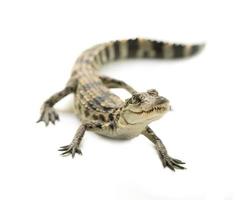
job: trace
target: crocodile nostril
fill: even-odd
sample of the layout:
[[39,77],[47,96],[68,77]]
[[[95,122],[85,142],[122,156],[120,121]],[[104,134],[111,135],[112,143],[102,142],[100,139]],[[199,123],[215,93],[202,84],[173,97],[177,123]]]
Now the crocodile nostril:
[[166,103],[169,102],[166,98],[162,97],[160,97],[157,99],[157,103],[160,104]]

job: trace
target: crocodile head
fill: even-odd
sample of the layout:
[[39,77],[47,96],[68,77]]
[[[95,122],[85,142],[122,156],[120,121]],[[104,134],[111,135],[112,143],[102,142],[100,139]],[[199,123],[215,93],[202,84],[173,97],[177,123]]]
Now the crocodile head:
[[122,109],[121,115],[128,124],[149,124],[149,123],[162,117],[167,111],[171,110],[171,108],[167,99],[159,95],[157,91],[155,89],[151,89],[146,92],[133,94],[131,98],[127,99],[123,108]]

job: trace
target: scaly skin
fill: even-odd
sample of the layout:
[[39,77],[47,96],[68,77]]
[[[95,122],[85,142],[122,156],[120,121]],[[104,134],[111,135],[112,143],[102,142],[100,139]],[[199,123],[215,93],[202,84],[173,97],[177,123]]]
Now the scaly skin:
[[[157,120],[170,110],[170,105],[167,99],[159,95],[157,91],[153,89],[140,93],[124,82],[108,77],[99,75],[98,70],[101,66],[109,62],[120,59],[135,58],[152,58],[171,59],[187,57],[193,55],[202,49],[203,45],[182,45],[137,38],[126,40],[114,41],[97,45],[85,51],[77,60],[73,68],[71,76],[66,86],[62,91],[58,92],[45,101],[41,110],[41,115],[38,122],[43,121],[47,126],[50,122],[54,124],[59,118],[53,107],[61,99],[71,93],[74,93],[75,98],[74,101],[75,112],[82,123],[78,129],[71,143],[68,145],[61,147],[60,151],[63,151],[62,155],[72,155],[73,158],[76,153],[81,154],[80,143],[86,130],[92,131],[104,136],[117,139],[128,139],[133,138],[141,134],[147,137],[155,146],[164,167],[168,167],[172,170],[185,168],[181,165],[186,163],[169,156],[165,147],[162,142],[148,125],[153,121]],[[124,102],[117,96],[109,91],[110,88],[123,88],[133,95]]]

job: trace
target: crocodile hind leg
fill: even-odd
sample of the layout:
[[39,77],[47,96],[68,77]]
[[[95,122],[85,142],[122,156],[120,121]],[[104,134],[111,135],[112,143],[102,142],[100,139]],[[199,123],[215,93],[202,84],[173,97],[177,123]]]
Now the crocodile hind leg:
[[39,120],[36,122],[38,123],[42,121],[44,122],[46,126],[51,122],[53,125],[57,119],[58,120],[59,120],[59,116],[58,115],[53,107],[56,103],[69,94],[74,92],[76,87],[76,84],[71,84],[69,85],[68,85],[62,90],[56,93],[46,100],[43,104],[41,108],[41,114]]
[[126,90],[131,94],[134,94],[138,92],[126,83],[123,81],[112,78],[105,76],[100,76],[101,79],[104,84],[109,88],[122,88]]
[[185,164],[185,163],[177,159],[170,157],[167,152],[166,148],[162,142],[150,127],[147,126],[143,132],[141,133],[145,136],[151,141],[155,144],[156,150],[157,150],[161,160],[164,167],[167,167],[174,171],[175,171],[175,167],[177,169],[187,169],[180,164]]

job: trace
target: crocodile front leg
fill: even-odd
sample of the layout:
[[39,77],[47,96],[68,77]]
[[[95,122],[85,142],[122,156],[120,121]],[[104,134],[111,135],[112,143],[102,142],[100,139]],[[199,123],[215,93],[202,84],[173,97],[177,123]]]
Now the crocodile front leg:
[[82,153],[79,147],[80,144],[85,132],[87,128],[87,125],[84,125],[84,124],[80,126],[76,132],[76,133],[71,143],[68,145],[60,147],[59,151],[63,151],[64,152],[60,155],[66,156],[71,154],[73,159],[76,153],[81,154],[82,154]]
[[62,90],[58,92],[53,95],[48,99],[44,102],[41,108],[41,115],[38,121],[36,122],[38,123],[42,121],[44,122],[46,126],[51,122],[53,124],[55,124],[55,121],[60,119],[58,115],[53,107],[56,103],[69,94],[75,91],[75,86],[67,86]]
[[79,147],[83,137],[86,130],[92,130],[94,129],[103,126],[99,123],[95,123],[93,122],[91,123],[83,124],[78,128],[74,137],[71,143],[68,145],[60,147],[59,151],[63,151],[64,152],[60,155],[66,156],[71,154],[73,159],[76,153],[83,155]]
[[155,147],[158,153],[164,167],[167,167],[174,171],[175,171],[175,168],[180,169],[187,169],[184,167],[180,165],[182,164],[186,164],[180,160],[170,157],[167,152],[166,148],[162,142],[150,127],[147,126],[145,130],[141,133],[144,135],[151,141],[155,144]]

